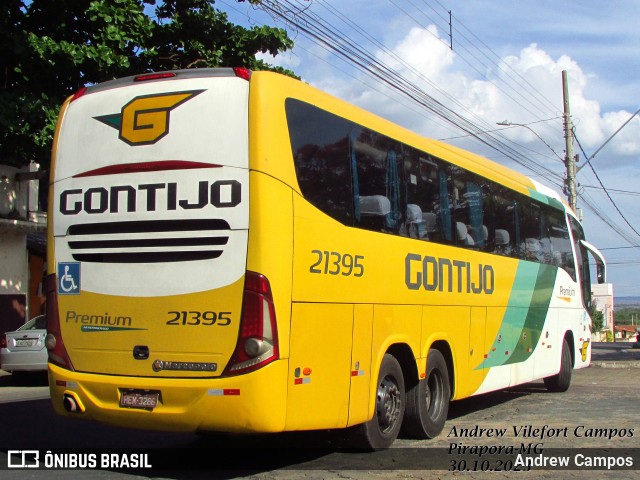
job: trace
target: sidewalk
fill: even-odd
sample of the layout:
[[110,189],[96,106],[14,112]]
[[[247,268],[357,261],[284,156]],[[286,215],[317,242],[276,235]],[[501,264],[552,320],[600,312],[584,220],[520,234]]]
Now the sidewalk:
[[640,344],[637,342],[623,342],[609,343],[595,342],[592,346],[592,358],[591,365],[604,368],[640,368]]

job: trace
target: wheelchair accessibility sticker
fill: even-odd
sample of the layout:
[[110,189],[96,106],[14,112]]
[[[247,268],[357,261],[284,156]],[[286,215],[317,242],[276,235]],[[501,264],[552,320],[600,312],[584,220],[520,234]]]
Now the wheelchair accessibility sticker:
[[58,265],[58,294],[63,295],[69,295],[80,294],[80,262],[60,262]]

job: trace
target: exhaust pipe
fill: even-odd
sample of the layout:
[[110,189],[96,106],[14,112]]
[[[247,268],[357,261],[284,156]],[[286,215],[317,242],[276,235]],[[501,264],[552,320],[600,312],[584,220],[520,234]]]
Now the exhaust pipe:
[[63,404],[65,411],[72,413],[84,413],[85,409],[81,402],[77,396],[74,392],[65,392],[63,395]]

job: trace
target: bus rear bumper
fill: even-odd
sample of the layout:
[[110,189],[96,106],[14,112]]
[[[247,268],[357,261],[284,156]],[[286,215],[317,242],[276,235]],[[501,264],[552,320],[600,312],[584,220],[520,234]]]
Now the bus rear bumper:
[[[59,415],[88,419],[115,426],[164,431],[214,431],[243,433],[280,432],[284,430],[286,414],[286,396],[287,360],[281,360],[272,363],[259,370],[237,377],[189,379],[110,376],[75,372],[49,364],[49,387],[54,410]],[[119,404],[122,391],[158,392],[157,406],[151,409],[123,407]]]

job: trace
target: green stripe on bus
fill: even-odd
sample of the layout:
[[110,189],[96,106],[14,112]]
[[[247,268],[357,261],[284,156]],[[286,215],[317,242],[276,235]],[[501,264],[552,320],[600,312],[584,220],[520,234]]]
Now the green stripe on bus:
[[531,198],[559,210],[564,210],[564,207],[561,201],[542,193],[535,190],[529,189],[529,194]]
[[532,354],[537,345],[544,326],[552,296],[557,271],[557,267],[550,265],[540,264],[535,286],[534,292],[518,342],[513,352],[505,363],[508,364],[522,362],[528,359]]
[[509,301],[499,329],[489,351],[486,358],[477,368],[488,368],[505,364],[517,346],[526,323],[529,310],[533,300],[533,288],[537,281],[541,265],[531,262],[521,261],[518,266]]
[[549,265],[529,262],[520,262],[517,271],[510,298],[498,332],[485,359],[477,368],[487,368],[525,361],[532,355],[538,343],[545,321],[552,296],[557,271],[557,267]]

